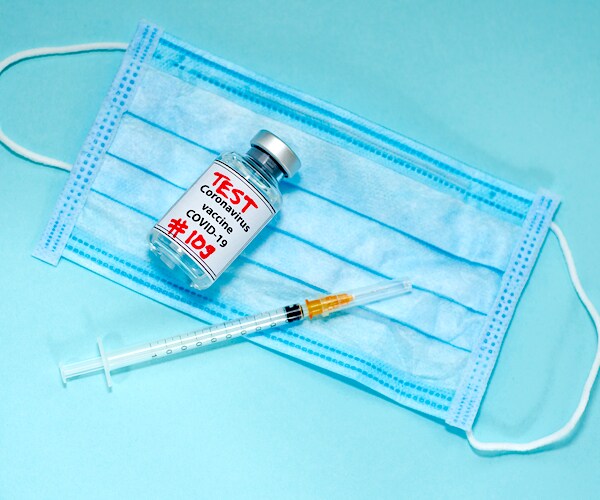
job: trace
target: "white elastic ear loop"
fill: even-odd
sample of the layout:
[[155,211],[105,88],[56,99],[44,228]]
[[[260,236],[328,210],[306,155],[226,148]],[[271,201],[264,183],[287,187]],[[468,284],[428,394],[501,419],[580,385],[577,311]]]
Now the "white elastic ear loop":
[[[129,45],[125,43],[115,42],[101,42],[97,43],[82,44],[54,47],[44,47],[26,50],[18,52],[8,57],[0,62],[0,75],[9,67],[23,60],[42,56],[64,54],[68,54],[92,51],[103,51],[126,50]],[[0,142],[15,153],[36,163],[58,168],[68,171],[71,171],[71,165],[65,162],[36,153],[18,144],[5,135],[0,126]]]
[[494,452],[526,452],[539,449],[558,442],[566,438],[576,427],[587,406],[592,388],[596,379],[600,365],[600,317],[596,309],[583,289],[577,273],[570,248],[563,233],[557,224],[551,223],[550,228],[558,239],[569,273],[573,285],[580,300],[592,319],[596,331],[597,341],[597,347],[595,357],[582,391],[578,405],[567,423],[559,430],[546,436],[527,443],[481,442],[474,437],[472,430],[467,431],[466,435],[471,446],[476,450]]

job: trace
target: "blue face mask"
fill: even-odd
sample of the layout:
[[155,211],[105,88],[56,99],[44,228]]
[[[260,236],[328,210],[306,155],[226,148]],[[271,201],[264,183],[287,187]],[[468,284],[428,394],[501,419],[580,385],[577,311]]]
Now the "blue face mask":
[[[252,341],[355,380],[401,404],[438,418],[451,426],[468,431],[472,445],[483,447],[470,432],[515,308],[534,265],[560,201],[546,190],[534,193],[513,186],[340,109],[256,75],[195,48],[151,25],[141,24],[79,156],[34,256],[55,265],[62,256],[140,293],[189,314],[208,324],[276,307],[314,293],[365,286],[383,278],[410,277],[414,293],[329,320],[253,337]],[[149,255],[147,237],[153,225],[222,151],[245,151],[249,139],[259,129],[269,129],[288,143],[303,161],[301,174],[283,183],[284,205],[282,211],[210,290],[197,292],[174,280],[170,272]]]

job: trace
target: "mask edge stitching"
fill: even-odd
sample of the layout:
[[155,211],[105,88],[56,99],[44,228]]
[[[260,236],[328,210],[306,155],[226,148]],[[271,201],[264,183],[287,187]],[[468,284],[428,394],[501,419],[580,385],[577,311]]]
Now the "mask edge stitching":
[[[494,306],[490,311],[488,318],[470,357],[464,376],[446,421],[447,424],[463,429],[470,429],[476,417],[507,333],[518,303],[536,262],[548,232],[550,224],[560,202],[554,199],[552,194],[541,190],[536,201],[532,206],[526,222],[521,233],[520,243],[515,245],[510,261],[514,262],[505,273],[509,281],[503,279]],[[479,380],[470,382],[476,372],[479,372]],[[500,327],[495,324],[497,315],[501,316]],[[512,272],[517,276],[513,282]],[[530,237],[535,243],[529,243]],[[485,363],[482,356],[486,357]]]
[[[141,64],[148,55],[150,48],[158,42],[157,35],[163,32],[151,25],[140,25],[126,52],[108,93],[105,97],[83,145],[79,152],[70,174],[55,206],[54,211],[32,255],[43,261],[56,265],[60,259],[89,193],[92,184],[101,166],[101,161],[108,148],[108,144],[117,131],[122,115],[122,109],[126,107],[132,93],[120,95],[119,84],[127,80],[127,76],[136,64],[141,77]],[[104,131],[105,127],[102,123],[109,123],[107,116],[112,116],[108,130]],[[136,78],[130,88],[135,88],[140,78]]]

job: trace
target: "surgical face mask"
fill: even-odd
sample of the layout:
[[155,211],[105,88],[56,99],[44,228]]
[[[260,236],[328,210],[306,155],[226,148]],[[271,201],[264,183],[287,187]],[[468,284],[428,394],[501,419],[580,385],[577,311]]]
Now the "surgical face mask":
[[[86,140],[34,256],[53,265],[64,257],[113,281],[210,324],[278,306],[316,292],[359,287],[385,278],[410,277],[414,293],[321,322],[253,337],[252,341],[357,381],[399,403],[465,431],[474,448],[525,452],[564,438],[572,429],[583,411],[600,363],[598,353],[572,421],[557,433],[529,444],[481,443],[472,435],[472,426],[518,302],[550,228],[559,238],[576,290],[598,327],[599,317],[580,286],[564,236],[552,221],[560,201],[546,190],[533,193],[490,176],[370,122],[197,49],[151,25],[141,24]],[[249,137],[263,127],[286,139],[305,165],[300,175],[281,183],[286,206],[209,291],[195,291],[174,280],[168,270],[151,258],[146,239],[151,228],[221,151],[243,149]],[[39,162],[68,169],[64,163],[34,155],[0,135],[8,146]],[[117,45],[83,48],[121,48]],[[41,52],[21,54],[21,59]]]

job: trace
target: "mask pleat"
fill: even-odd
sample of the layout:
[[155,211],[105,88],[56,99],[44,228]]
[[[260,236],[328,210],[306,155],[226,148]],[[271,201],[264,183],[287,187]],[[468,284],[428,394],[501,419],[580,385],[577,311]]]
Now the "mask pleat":
[[[205,156],[207,150],[221,151],[229,149],[245,150],[244,141],[260,128],[267,128],[287,138],[307,166],[293,183],[315,197],[321,197],[408,234],[423,242],[464,259],[501,270],[506,267],[511,249],[518,235],[520,219],[513,217],[499,218],[468,204],[450,192],[442,192],[398,173],[396,169],[376,163],[315,136],[302,132],[283,122],[278,122],[204,90],[196,88],[169,75],[157,74],[137,94],[131,110],[138,116],[143,116],[156,127],[169,131],[198,145],[198,155]],[[166,168],[172,162],[166,162],[161,171],[166,177]],[[428,210],[433,205],[439,207],[439,211]]]

